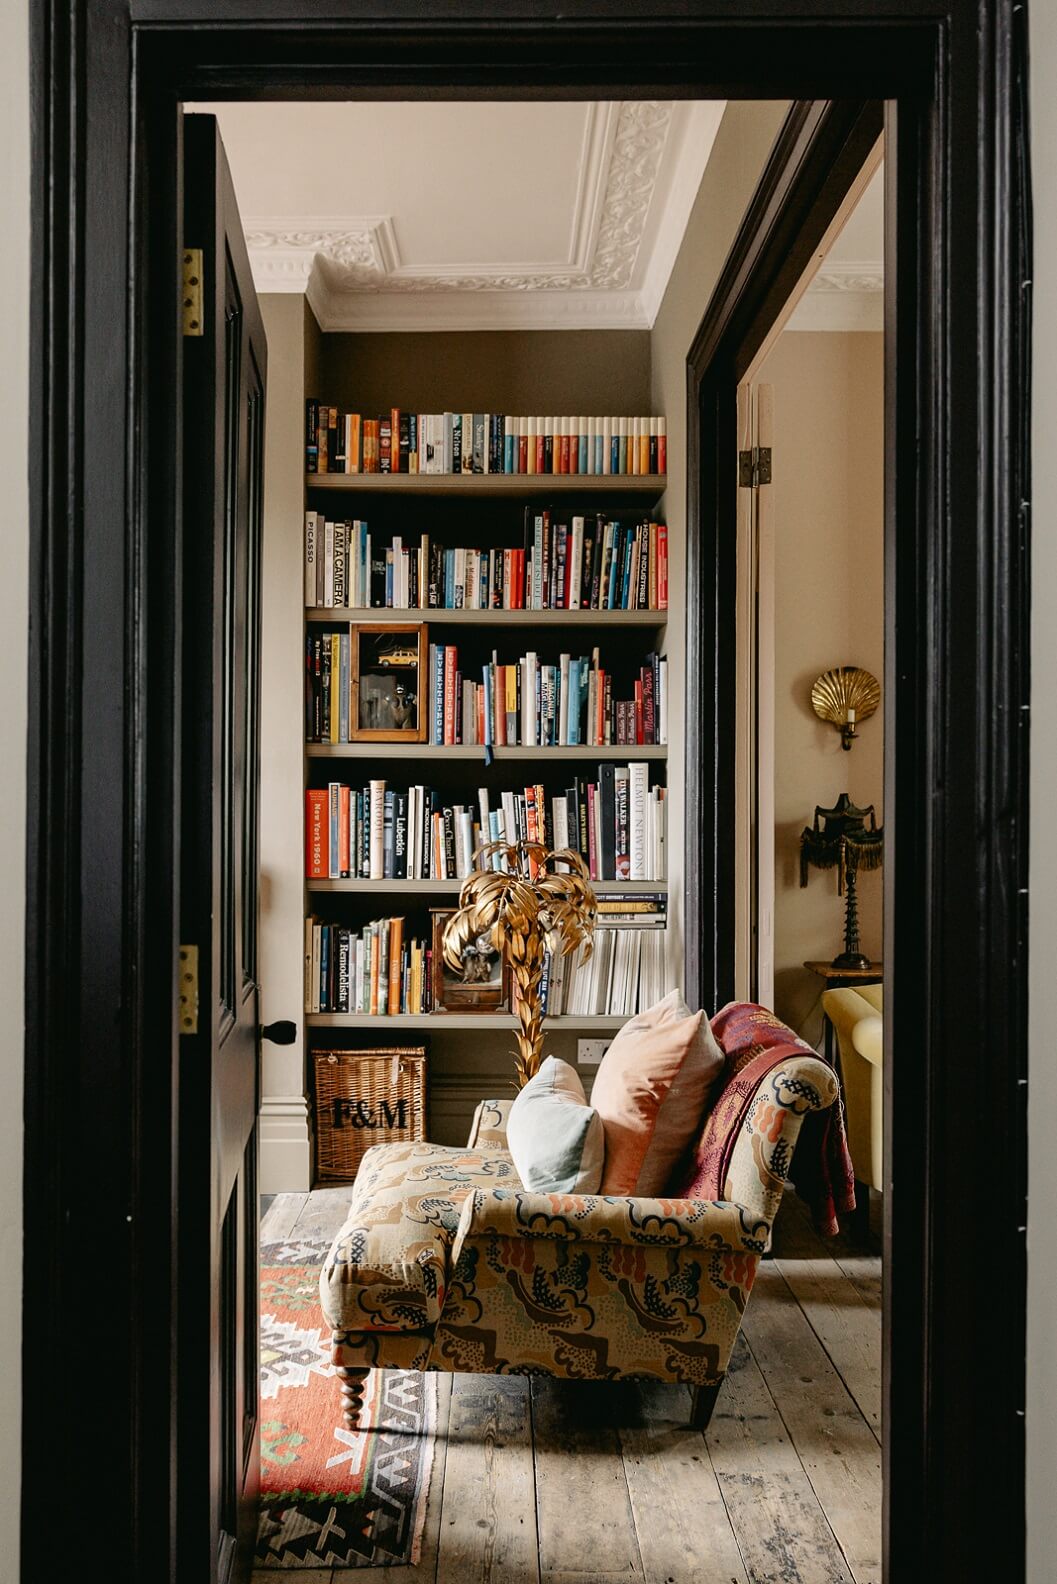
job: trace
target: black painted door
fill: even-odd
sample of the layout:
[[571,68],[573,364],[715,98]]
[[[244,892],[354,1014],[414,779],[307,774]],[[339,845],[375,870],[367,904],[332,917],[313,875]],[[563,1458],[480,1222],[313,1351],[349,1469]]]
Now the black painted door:
[[181,875],[181,940],[198,948],[197,1030],[181,1037],[179,1187],[180,1226],[177,1491],[182,1578],[223,1581],[247,1575],[252,1554],[258,1475],[257,1121],[259,1086],[258,904],[259,648],[265,341],[228,167],[214,117],[199,115],[184,121],[184,261],[188,267],[183,340],[183,607],[184,611]]

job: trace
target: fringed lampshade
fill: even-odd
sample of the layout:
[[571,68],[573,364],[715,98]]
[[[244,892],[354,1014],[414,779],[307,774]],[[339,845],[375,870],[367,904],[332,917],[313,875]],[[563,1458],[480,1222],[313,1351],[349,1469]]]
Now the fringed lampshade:
[[835,808],[815,807],[813,827],[804,829],[801,835],[800,885],[807,887],[809,866],[838,870],[838,895],[845,896],[844,950],[831,963],[834,968],[868,968],[871,964],[860,948],[857,909],[856,879],[859,869],[874,870],[880,868],[883,860],[883,829],[877,828],[874,807],[857,808],[846,793],[841,793]]

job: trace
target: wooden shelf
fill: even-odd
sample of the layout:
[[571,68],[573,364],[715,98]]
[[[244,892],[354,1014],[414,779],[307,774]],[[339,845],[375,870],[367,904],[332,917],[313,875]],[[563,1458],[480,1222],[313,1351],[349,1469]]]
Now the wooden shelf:
[[659,627],[667,624],[668,610],[532,610],[528,609],[494,610],[434,608],[308,608],[304,611],[306,622],[333,625],[347,621],[359,623],[401,623],[422,621],[435,624],[462,625],[565,627],[569,626],[590,627],[614,626]]
[[508,497],[544,499],[558,495],[658,497],[667,487],[667,475],[495,474],[305,474],[307,491],[350,491],[361,493],[447,497]]
[[[442,745],[372,742],[348,744],[305,744],[305,751],[308,758],[362,758],[374,761],[397,759],[422,760],[475,760],[483,764],[485,749],[480,745]],[[558,761],[565,760],[619,762],[638,760],[662,761],[667,759],[667,745],[610,745],[596,746],[582,745],[548,747],[528,746],[494,747],[491,751],[495,760],[528,761]]]
[[[351,893],[389,895],[409,893],[428,895],[458,895],[463,880],[417,879],[390,878],[386,879],[306,879],[305,885],[308,893]],[[644,894],[667,893],[668,881],[611,881],[599,880],[592,883],[596,892],[608,897],[615,895],[626,896],[630,899]]]
[[[465,1014],[443,1013],[387,1015],[372,1015],[332,1013],[305,1014],[305,1024],[308,1028],[377,1030],[381,1032],[388,1029],[457,1030],[513,1030],[521,1026],[512,1014]],[[605,1033],[618,1031],[628,1019],[622,1016],[571,1016],[548,1017],[544,1023],[544,1032],[571,1030]]]

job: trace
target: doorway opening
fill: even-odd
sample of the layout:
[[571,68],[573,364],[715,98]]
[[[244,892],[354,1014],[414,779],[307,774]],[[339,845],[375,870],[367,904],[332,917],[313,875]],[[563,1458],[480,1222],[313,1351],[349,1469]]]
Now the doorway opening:
[[[900,920],[889,919],[889,931],[903,950],[907,973],[900,973],[899,1022],[908,1030],[916,1024],[922,1033],[922,1062],[900,1097],[900,1114],[910,1118],[905,1136],[898,1134],[892,1147],[894,1159],[905,1159],[905,1182],[919,1182],[914,1172],[914,1149],[921,1155],[921,1131],[928,1142],[923,1155],[934,1178],[950,1153],[944,1153],[944,1140],[932,1128],[941,1080],[941,1008],[951,999],[949,976],[943,970],[946,957],[934,953],[943,932],[940,925],[950,925],[943,938],[943,952],[954,950],[959,939],[959,895],[955,895],[963,881],[969,896],[989,898],[990,940],[1003,936],[1004,929],[1010,942],[1020,927],[1001,898],[1017,897],[1017,886],[999,883],[1015,877],[1019,848],[981,842],[970,872],[962,871],[957,885],[956,876],[944,865],[920,865],[925,854],[934,857],[937,849],[931,845],[938,832],[937,795],[933,786],[929,797],[921,797],[921,775],[938,767],[934,755],[941,754],[947,771],[962,763],[965,776],[949,775],[938,777],[942,797],[958,799],[964,787],[978,785],[974,774],[978,749],[982,747],[971,711],[965,719],[959,718],[959,731],[938,734],[940,702],[950,701],[952,667],[964,661],[959,675],[974,675],[979,692],[997,700],[998,674],[989,669],[995,653],[1008,657],[1008,628],[995,649],[977,650],[971,624],[941,623],[941,642],[937,652],[924,657],[924,665],[908,665],[906,661],[922,656],[907,653],[923,630],[935,630],[930,623],[914,626],[913,613],[920,613],[923,601],[936,600],[944,615],[949,615],[949,600],[957,589],[947,575],[952,572],[939,553],[942,541],[935,506],[940,496],[947,511],[951,500],[963,496],[968,521],[976,510],[970,504],[980,499],[995,499],[978,478],[971,480],[971,488],[958,484],[948,447],[948,426],[934,423],[936,416],[922,393],[938,388],[929,375],[939,381],[952,409],[943,417],[963,420],[962,439],[984,423],[983,406],[972,400],[980,370],[972,360],[964,361],[964,380],[951,379],[951,367],[965,359],[964,347],[975,348],[975,356],[982,344],[994,348],[999,386],[1012,388],[1016,382],[1016,335],[1012,343],[1004,334],[1013,315],[1006,313],[1007,296],[979,293],[974,304],[968,301],[968,294],[950,295],[951,312],[962,322],[963,336],[954,336],[950,343],[940,336],[940,316],[934,291],[946,292],[949,250],[939,242],[964,241],[964,257],[978,256],[975,200],[952,201],[948,171],[959,171],[946,146],[950,123],[943,116],[932,116],[930,90],[921,85],[933,81],[922,71],[922,56],[903,32],[886,36],[886,48],[871,57],[879,75],[878,90],[894,94],[894,104],[899,101],[899,147],[889,147],[889,157],[898,175],[892,178],[899,236],[899,294],[895,314],[895,350],[899,350],[900,371],[913,367],[918,384],[904,377],[888,386],[893,413],[888,459],[895,505],[900,508],[900,560],[894,570],[895,607],[911,620],[899,624],[900,662],[897,669],[900,691],[899,729],[902,753],[888,744],[895,764],[892,795],[899,810],[899,864],[928,877],[924,901],[914,885],[899,885],[900,913],[906,926],[899,929]],[[172,242],[179,161],[173,144],[173,107],[205,92],[245,93],[251,77],[256,91],[263,84],[274,94],[287,81],[292,92],[305,92],[304,82],[294,80],[306,69],[307,55],[320,41],[300,41],[282,69],[259,58],[249,68],[232,66],[239,59],[238,29],[228,34],[222,27],[209,31],[208,70],[201,70],[189,34],[177,28],[173,36],[162,18],[155,16],[150,29],[140,34],[134,74],[147,73],[152,91],[135,99],[144,124],[138,125],[139,141],[136,145],[136,158],[151,157],[151,181],[146,181],[146,168],[137,169],[132,220],[122,204],[97,208],[98,222],[85,230],[77,225],[62,230],[62,216],[77,211],[81,198],[75,193],[59,199],[60,214],[41,211],[40,223],[49,234],[71,238],[85,235],[89,260],[97,258],[97,248],[107,231],[105,257],[112,272],[116,260],[151,260],[151,268],[136,280],[131,319],[144,338],[135,343],[142,349],[153,343],[146,332],[146,325],[166,325],[165,313],[158,312],[151,318],[148,309],[165,301],[165,288],[171,286],[171,259],[175,250],[164,242]],[[69,791],[91,760],[103,780],[109,755],[113,758],[113,785],[124,789],[126,781],[116,772],[123,760],[115,745],[140,740],[132,728],[132,718],[148,698],[152,700],[152,747],[137,761],[133,822],[143,840],[136,846],[136,863],[128,871],[128,884],[117,887],[114,897],[120,892],[120,929],[95,931],[102,948],[110,941],[136,942],[127,959],[131,961],[126,969],[123,962],[113,979],[127,993],[121,1010],[122,1027],[127,1029],[135,1072],[127,1129],[114,1120],[114,1133],[139,1139],[138,1131],[147,1116],[161,1125],[155,1134],[159,1140],[171,1134],[165,1132],[166,1107],[174,1096],[171,1075],[176,1069],[147,1071],[147,1064],[138,1062],[147,1029],[160,1036],[153,1049],[167,1049],[164,1026],[156,1009],[166,997],[144,995],[144,984],[165,985],[165,976],[157,977],[161,960],[175,961],[168,948],[173,942],[163,941],[166,951],[151,955],[158,943],[150,931],[171,926],[173,897],[161,894],[175,867],[165,862],[165,841],[171,838],[171,829],[166,837],[165,821],[158,822],[158,809],[172,805],[162,798],[146,797],[147,786],[164,795],[167,777],[179,763],[179,742],[174,732],[170,746],[166,746],[166,687],[146,682],[115,707],[128,712],[108,735],[105,731],[89,742],[76,731],[68,756],[47,764],[42,773],[47,782],[49,808],[74,808],[77,797],[62,798],[63,787]],[[116,604],[111,634],[121,634],[130,654],[142,653],[144,609],[156,617],[152,636],[157,647],[149,658],[157,666],[160,653],[164,662],[177,631],[171,608],[166,607],[166,592],[174,588],[168,546],[178,543],[172,468],[153,450],[148,454],[155,466],[147,466],[147,451],[140,447],[154,447],[159,431],[172,433],[169,425],[143,426],[143,391],[139,390],[145,372],[131,357],[128,364],[133,367],[133,406],[136,406],[135,420],[124,423],[113,434],[106,429],[102,414],[92,415],[89,428],[100,439],[110,438],[92,459],[93,503],[98,504],[119,481],[128,482],[132,477],[144,484],[130,530],[140,551],[146,550],[146,518],[150,516],[152,556],[143,555],[126,567],[123,559],[111,561],[111,570],[119,563],[121,599]],[[949,1424],[957,1417],[956,1396],[949,1389],[961,1357],[973,1354],[973,1334],[961,1303],[959,1281],[945,1263],[929,1271],[929,1280],[914,1286],[913,1278],[899,1288],[905,1311],[895,1305],[892,1315],[907,1337],[925,1337],[918,1350],[901,1357],[899,1377],[889,1376],[889,1400],[906,1424],[925,1422],[925,1407]],[[105,577],[73,580],[73,588],[67,588],[54,562],[48,562],[48,591],[55,592],[57,599],[42,603],[48,615],[49,656],[61,662],[64,655],[86,662],[77,672],[87,682],[102,686],[114,663],[104,664],[104,652],[97,653],[98,675],[92,672],[92,643],[83,643],[79,607],[82,591],[98,592],[101,600],[96,616],[106,616]],[[903,1513],[903,1533],[925,1533],[925,1525],[906,1520],[934,1493],[948,1499],[948,1474],[941,1485],[934,1442],[921,1440],[921,1446],[900,1445],[900,1474],[886,1489],[891,1510]],[[716,878],[723,879],[723,862],[720,858],[706,874],[707,859],[716,859],[715,848],[701,843],[696,864],[686,880],[686,939],[699,949],[708,933],[702,927],[705,909],[723,906],[731,893]],[[933,1193],[923,1193],[914,1205],[905,1205],[899,1234],[891,1242],[897,1256],[904,1261],[909,1273],[918,1257],[936,1249],[935,1218],[941,1213],[941,1203]],[[130,1383],[119,1410],[138,1426],[149,1408],[156,1413],[155,1424],[166,1421],[166,1392],[161,1381],[149,1387],[143,1347],[130,1330]],[[145,1448],[136,1500],[147,1504],[169,1498],[167,1451],[171,1439],[157,1434],[155,1446],[144,1436],[130,1438],[130,1444]],[[135,1209],[150,1203],[166,1205],[165,1193],[171,1190],[171,1161],[135,1148],[130,1156],[135,1161]],[[92,363],[92,342],[83,346],[79,340],[71,358],[46,392],[49,413],[69,382],[83,407],[86,375],[100,375],[97,394],[106,389],[104,360]],[[393,41],[380,30],[363,49],[363,39],[349,56],[349,40],[328,58],[326,70],[348,79],[341,83],[346,93],[350,82],[370,75],[376,65],[376,51],[391,48]],[[980,588],[1005,586],[1006,562],[1016,561],[1013,539],[1007,535],[1005,486],[1011,475],[1004,475],[997,550],[994,535],[987,542],[992,546],[990,557],[973,561]],[[950,84],[947,78],[934,88],[940,98],[956,88],[966,105],[978,103],[975,62],[978,60],[968,39],[963,37],[964,51],[958,58]],[[38,974],[39,963],[32,969],[32,984],[41,989],[62,965],[63,953],[76,957],[78,942],[92,935],[92,930],[69,930],[43,947],[51,974]],[[151,390],[165,410],[165,391],[179,387],[176,347],[157,347],[158,357],[151,360]],[[702,997],[708,1004],[716,1004],[716,986],[722,977],[714,972],[722,953],[732,949],[730,931],[713,930],[708,946],[710,972],[702,974]],[[1006,170],[1000,149],[1008,150],[1017,140],[1003,144],[995,133],[995,142],[984,140],[979,156],[994,174],[1002,166],[1002,176],[995,176],[994,188],[1016,188],[1012,161]],[[87,65],[78,57],[57,69],[49,94],[62,95],[80,73],[98,71],[98,57],[90,52]],[[48,1009],[42,995],[35,1001],[47,1051],[54,1049],[60,1025],[68,1012]],[[112,850],[118,852],[114,873],[125,874],[124,831],[99,827],[97,856]],[[1003,1475],[1008,1475],[1010,1500],[992,1501],[990,1513],[999,1505],[1002,1510],[1016,1511],[1017,1461],[1014,1432],[1009,1432],[1013,1454],[1002,1461]],[[47,874],[55,874],[54,864],[70,857],[63,843],[73,840],[73,833],[59,826],[43,838],[51,865]],[[702,767],[702,787],[707,775],[716,775],[716,760],[705,750],[705,734],[696,720],[689,754]],[[930,451],[912,483],[905,466],[901,473],[894,464],[912,454],[913,437],[929,435]],[[41,1064],[40,1099],[49,1120],[55,1108],[54,1067],[47,1061]],[[983,1513],[983,1504],[957,1502],[963,1526],[956,1546],[973,1552],[972,1524],[965,1524],[965,1513]],[[39,1313],[65,1313],[63,1306],[48,1304],[52,1286],[59,1280],[54,1265],[40,1273],[40,1286],[45,1289]],[[111,104],[111,113],[117,116],[117,146],[134,120],[119,93]],[[997,981],[1016,955],[995,953],[1002,968],[988,968],[981,981],[990,992],[1001,992]],[[694,711],[712,702],[713,710],[729,708],[726,689],[705,689],[704,697],[693,701]],[[123,576],[142,579],[147,596],[146,608],[133,599],[124,605],[129,590]],[[1015,1069],[1019,1020],[1012,1016],[1006,1031],[1010,1071]],[[51,422],[41,425],[41,432],[49,435],[49,464],[59,474],[67,464],[53,446]],[[41,521],[57,528],[53,495],[41,492]],[[422,61],[407,58],[407,81],[422,93]],[[978,469],[990,469],[995,453],[987,445],[973,445],[971,455],[978,459]],[[619,70],[609,71],[610,81],[633,81],[638,71],[625,59]],[[1007,284],[1016,263],[1016,246],[1002,254],[1002,280]],[[1016,691],[1016,666],[1000,665],[1001,688]],[[46,249],[46,269],[62,269],[62,249]],[[90,899],[97,915],[115,900],[108,893],[95,893]],[[891,1525],[892,1545],[889,1568],[899,1561],[899,1524]],[[66,1174],[79,1156],[75,1147],[62,1150],[62,1172]],[[706,839],[713,833],[713,802],[702,808]],[[1014,755],[1013,800],[1021,786],[1022,757]],[[284,26],[268,31],[269,60],[278,40],[285,40]],[[966,1327],[964,1330],[931,1323],[939,1311]],[[113,231],[128,224],[127,240],[132,246],[114,246]],[[1012,1125],[1003,1146],[1016,1159],[1016,1139],[1020,1136]],[[104,163],[91,163],[99,182],[110,181],[111,173]],[[484,36],[475,44],[477,65],[489,56]],[[90,561],[96,548],[90,538],[75,553]],[[136,969],[154,962],[154,978],[135,979]],[[140,1522],[129,1546],[141,1546],[148,1526]],[[174,1291],[166,1289],[159,1301],[176,1314]],[[49,318],[43,315],[40,346],[52,348],[48,333]],[[97,1037],[86,1049],[105,1064],[105,1054]],[[941,1357],[930,1340],[943,1332],[948,1350]],[[1016,984],[1006,985],[1008,1005],[1017,1014]],[[921,948],[918,966],[906,960],[911,941]],[[1011,1397],[1016,1397],[1016,1372],[1002,1379]],[[124,510],[99,515],[128,526]],[[583,80],[597,87],[597,78],[580,62]],[[463,85],[464,62],[452,69],[453,79]],[[147,903],[152,900],[161,904],[151,913],[151,930],[147,930]],[[143,874],[143,854],[151,854],[156,863],[147,863],[142,885],[135,878]],[[691,651],[687,674],[695,676],[698,656]],[[937,1524],[946,1541],[957,1525]],[[992,1247],[1006,1247],[999,1224]],[[385,57],[388,93],[391,90],[391,57]],[[702,446],[702,437],[691,430],[689,446]],[[84,481],[75,482],[74,499],[82,499]],[[1010,124],[1017,122],[1006,99],[1004,112]],[[60,121],[75,139],[82,129]],[[54,51],[48,58],[55,62],[65,59],[62,51]],[[97,136],[98,124],[87,126],[87,137]],[[930,1324],[922,1324],[922,1305],[929,1311]],[[165,49],[176,40],[180,47],[166,57]],[[1003,1359],[1013,1359],[1018,1350],[1002,1350]],[[834,31],[835,51],[839,53],[848,40],[837,41]],[[702,475],[713,465],[702,455]],[[909,88],[905,73],[913,67],[914,80]],[[27,1446],[33,1446],[33,1428],[27,1429]],[[46,702],[58,702],[53,686]],[[125,455],[125,447],[135,447],[135,458]],[[958,1472],[963,1484],[972,1478],[968,1473]],[[550,72],[556,69],[548,65],[543,77],[551,82]],[[545,50],[545,41],[536,34],[536,45]],[[48,298],[50,315],[58,296]],[[153,1477],[165,1465],[165,1479]],[[314,78],[314,90],[319,90],[322,78]],[[79,1237],[78,1228],[62,1237]],[[70,1049],[80,1049],[77,1041],[68,1041]],[[922,904],[913,915],[914,898]],[[947,1096],[957,1110],[957,1096]],[[509,38],[502,40],[502,50],[511,44]],[[1016,1216],[1009,1218],[1009,1229],[1016,1224]],[[694,33],[694,24],[688,24],[685,32]],[[218,50],[226,59],[212,59]],[[923,26],[920,35],[933,37]],[[84,903],[87,923],[91,909]],[[560,68],[567,76],[568,60]],[[122,379],[129,373],[122,362]],[[976,884],[985,875],[989,884]],[[51,741],[44,721],[44,737]],[[113,407],[124,407],[124,397]],[[699,84],[693,84],[693,92],[700,92]],[[238,74],[249,69],[249,78]],[[1019,621],[1019,607],[1012,614]],[[171,207],[166,220],[165,204]],[[434,61],[428,71],[437,71]],[[1016,1180],[1016,1170],[1007,1179]],[[843,68],[850,63],[841,57]],[[1016,1329],[1016,1316],[1013,1316],[1013,1329]]]

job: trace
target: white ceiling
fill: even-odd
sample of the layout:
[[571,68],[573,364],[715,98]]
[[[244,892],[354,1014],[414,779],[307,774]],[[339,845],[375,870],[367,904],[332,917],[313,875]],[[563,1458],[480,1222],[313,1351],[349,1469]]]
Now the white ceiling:
[[[324,330],[652,327],[726,106],[722,102],[581,102],[231,103],[188,106],[217,116],[228,155],[258,291],[306,293]],[[881,328],[884,187],[877,173],[788,323],[794,329]]]
[[814,277],[786,325],[787,330],[883,330],[884,166],[882,161],[821,263]]
[[216,114],[229,159],[258,290],[306,292],[324,329],[401,329],[649,327],[656,316],[723,113],[723,102],[532,102],[528,103],[233,103],[187,107]]

